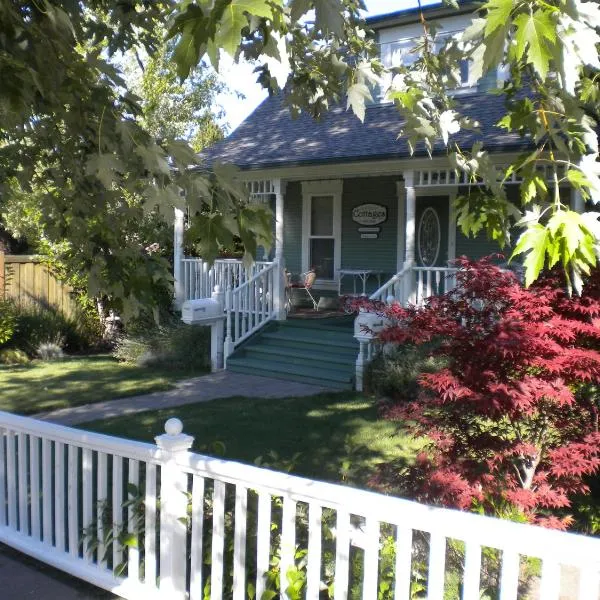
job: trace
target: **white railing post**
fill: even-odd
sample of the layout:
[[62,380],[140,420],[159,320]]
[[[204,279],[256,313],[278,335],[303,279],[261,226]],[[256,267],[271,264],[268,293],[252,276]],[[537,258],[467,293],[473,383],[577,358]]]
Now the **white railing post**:
[[187,474],[181,471],[177,463],[178,457],[186,454],[192,445],[194,438],[182,433],[183,425],[179,419],[171,418],[165,424],[165,434],[155,437],[157,446],[162,450],[161,457],[160,560],[160,592],[169,598],[183,600],[186,596],[187,554]]
[[224,347],[223,351],[224,353],[224,365],[226,366],[227,359],[233,352],[235,346],[234,345],[232,337],[232,320],[233,298],[233,292],[230,284],[226,292],[225,299],[226,321],[226,327]]
[[362,392],[364,385],[364,370],[366,361],[365,360],[365,350],[367,342],[365,341],[359,341],[359,351],[356,362],[355,369],[355,383],[356,391]]
[[174,231],[174,299],[175,308],[180,310],[185,299],[185,286],[183,270],[183,246],[184,224],[184,212],[180,209],[175,208]]
[[[221,318],[211,325],[211,369],[213,372],[223,368],[224,362],[224,318]],[[221,286],[217,285],[214,289],[211,298],[219,303],[221,307],[221,313],[224,314],[225,308],[225,294],[222,290]]]
[[287,316],[286,307],[286,287],[283,256],[280,258],[275,260],[275,271],[273,275],[274,284],[273,295],[273,306],[277,321],[285,320]]

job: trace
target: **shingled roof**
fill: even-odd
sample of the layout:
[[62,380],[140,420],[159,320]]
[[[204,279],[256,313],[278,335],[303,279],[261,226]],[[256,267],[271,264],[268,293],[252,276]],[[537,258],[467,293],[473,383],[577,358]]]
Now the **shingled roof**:
[[[268,98],[228,137],[205,151],[203,157],[209,166],[217,161],[233,163],[243,170],[266,168],[360,161],[410,158],[410,152],[406,140],[398,137],[402,122],[396,108],[390,104],[373,105],[367,109],[364,123],[360,122],[356,116],[341,106],[335,106],[318,122],[305,114],[293,120],[281,94]],[[520,150],[527,146],[527,142],[516,135],[511,135],[494,126],[505,112],[504,98],[483,92],[466,95],[459,100],[464,112],[480,122],[480,132],[462,131],[454,138],[463,148],[470,149],[475,141],[482,140],[486,149],[496,152]],[[446,150],[441,140],[435,145],[434,154],[444,154]],[[418,147],[415,156],[426,156],[424,147]]]

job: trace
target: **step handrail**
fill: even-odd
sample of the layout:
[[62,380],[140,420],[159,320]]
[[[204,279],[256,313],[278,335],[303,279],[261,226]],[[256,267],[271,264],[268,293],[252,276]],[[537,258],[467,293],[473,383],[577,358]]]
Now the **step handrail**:
[[263,268],[240,286],[227,289],[225,299],[226,327],[226,335],[224,345],[224,358],[226,366],[227,359],[233,352],[237,346],[261,329],[269,322],[277,317],[277,304],[281,304],[281,299],[283,284],[280,262],[275,261],[269,265]]
[[387,301],[383,295],[387,290],[397,283],[402,281],[407,274],[411,272],[412,267],[405,267],[386,282],[377,290],[369,296],[369,300],[380,300],[384,302]]

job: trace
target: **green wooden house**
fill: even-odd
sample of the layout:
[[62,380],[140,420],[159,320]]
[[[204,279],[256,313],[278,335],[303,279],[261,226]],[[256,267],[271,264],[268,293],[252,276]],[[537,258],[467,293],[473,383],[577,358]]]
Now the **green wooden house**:
[[[342,106],[334,106],[320,122],[306,115],[293,120],[281,95],[267,98],[231,135],[208,150],[206,161],[235,163],[251,190],[253,201],[266,203],[273,208],[275,245],[250,271],[230,259],[209,266],[199,258],[177,257],[175,275],[178,301],[210,297],[215,285],[220,286],[225,313],[224,355],[227,369],[305,381],[332,388],[361,387],[362,368],[369,358],[369,340],[356,341],[350,320],[342,318],[294,319],[294,308],[306,294],[296,288],[290,313],[284,269],[300,277],[312,269],[317,273],[311,292],[321,309],[329,307],[338,295],[363,294],[379,300],[420,303],[428,296],[446,291],[453,282],[452,259],[463,254],[475,259],[499,251],[498,246],[483,236],[468,240],[457,227],[453,209],[454,198],[466,190],[466,184],[450,166],[442,140],[435,146],[431,157],[420,147],[411,155],[407,141],[397,136],[402,124],[397,109],[383,98],[367,107],[364,124]],[[461,74],[463,86],[456,91],[457,99],[480,124],[480,132],[462,131],[456,140],[467,149],[480,139],[501,165],[527,146],[527,140],[507,134],[495,125],[503,114],[503,99],[489,92],[506,76],[500,69],[475,82],[466,63]],[[417,10],[404,10],[369,19],[377,36],[383,62],[390,67],[412,59],[411,49],[422,30]],[[458,11],[437,6],[426,9],[448,36],[463,30],[471,21],[474,4],[466,1]],[[508,182],[509,192],[518,196],[518,179]],[[180,214],[177,236],[181,236],[182,218]]]

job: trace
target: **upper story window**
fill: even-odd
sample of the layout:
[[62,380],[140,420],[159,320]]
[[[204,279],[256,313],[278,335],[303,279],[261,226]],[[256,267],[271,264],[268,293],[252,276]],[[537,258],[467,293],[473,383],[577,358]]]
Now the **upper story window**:
[[[409,66],[415,62],[418,58],[418,53],[413,51],[420,37],[409,37],[379,44],[380,50],[380,55],[383,65],[387,68],[391,68],[401,66]],[[460,63],[460,81],[462,87],[470,87],[476,84],[472,79],[469,67],[469,61],[465,59]],[[447,39],[457,33],[456,31],[441,34],[436,37],[434,51],[437,52],[441,50]]]
[[[417,43],[421,36],[407,37],[396,39],[389,41],[389,34],[386,41],[379,44],[381,61],[386,68],[391,68],[401,66],[411,66],[419,57],[419,53],[414,51]],[[478,81],[474,79],[469,59],[461,60],[459,75],[461,84],[451,92],[456,93],[463,93],[493,88],[497,86],[497,71],[491,72]],[[440,51],[448,38],[457,34],[461,30],[455,30],[437,34],[435,45],[435,52]],[[391,84],[391,75],[388,74],[382,85],[378,94],[379,101],[385,101],[385,92]]]

